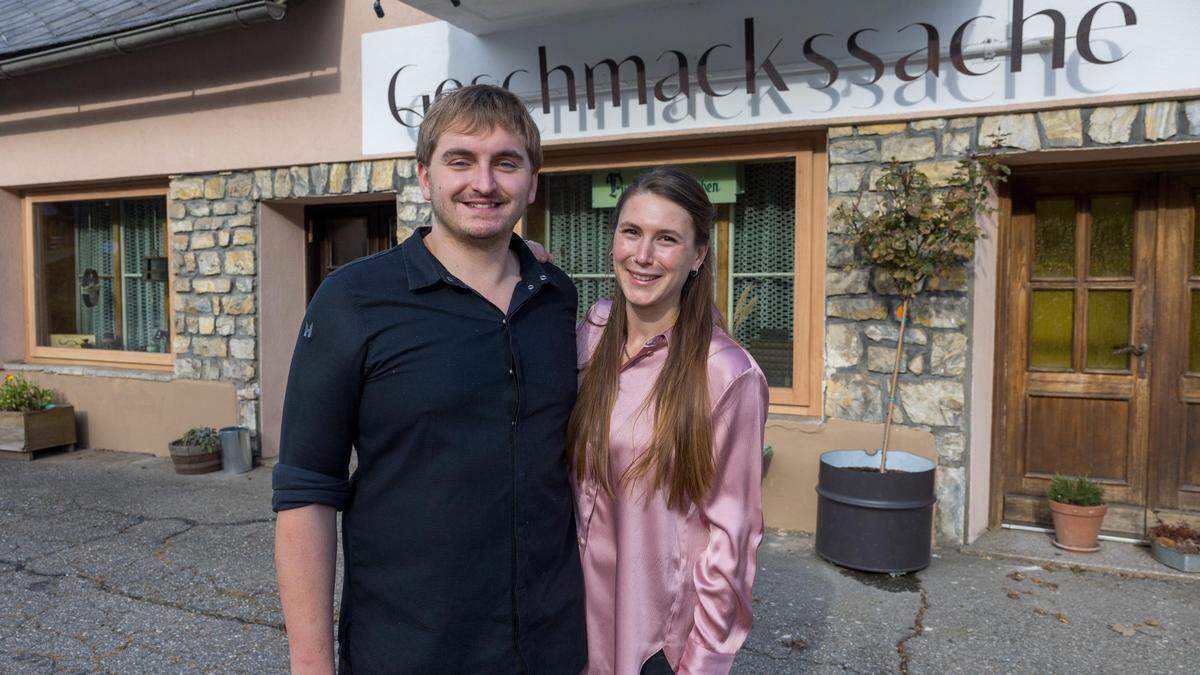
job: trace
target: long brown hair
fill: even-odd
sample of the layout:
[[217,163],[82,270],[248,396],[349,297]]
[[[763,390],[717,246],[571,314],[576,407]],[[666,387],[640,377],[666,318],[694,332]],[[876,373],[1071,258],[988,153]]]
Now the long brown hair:
[[[679,311],[670,338],[666,360],[644,404],[652,399],[655,407],[653,434],[649,445],[617,482],[622,486],[653,471],[652,488],[665,490],[669,506],[683,510],[689,502],[702,503],[709,492],[715,472],[707,372],[707,359],[714,324],[722,321],[713,306],[714,284],[713,255],[707,255],[697,273],[687,278],[681,290]],[[567,454],[577,478],[592,480],[612,495],[614,483],[609,464],[610,419],[616,399],[625,343],[628,337],[627,302],[617,283],[610,312],[594,352],[586,367],[567,431]],[[611,224],[618,226],[622,208],[634,194],[652,194],[668,200],[684,209],[691,217],[697,246],[708,245],[716,211],[702,186],[691,176],[677,169],[659,168],[636,177],[618,200]]]

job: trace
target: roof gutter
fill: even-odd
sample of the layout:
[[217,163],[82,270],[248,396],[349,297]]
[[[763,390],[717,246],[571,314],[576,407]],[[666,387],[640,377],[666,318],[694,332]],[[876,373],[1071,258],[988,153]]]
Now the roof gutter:
[[[174,19],[102,37],[55,47],[6,59],[0,60],[0,80],[9,79],[76,63],[124,54],[225,29],[282,20],[288,10],[289,0],[255,0],[235,6]],[[299,0],[290,0],[292,6],[299,4]]]

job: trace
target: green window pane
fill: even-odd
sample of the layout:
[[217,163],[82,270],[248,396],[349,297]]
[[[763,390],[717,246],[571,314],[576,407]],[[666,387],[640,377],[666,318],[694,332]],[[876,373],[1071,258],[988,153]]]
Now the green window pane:
[[1134,204],[1132,195],[1094,197],[1091,201],[1092,225],[1089,259],[1089,274],[1094,277],[1127,277],[1132,275]]
[[1188,370],[1192,372],[1200,372],[1200,289],[1193,289],[1191,292],[1191,324],[1189,346],[1189,360]]
[[1112,349],[1128,344],[1130,340],[1130,312],[1131,292],[1123,290],[1093,290],[1088,293],[1087,349],[1087,368],[1125,370],[1129,367],[1129,354],[1114,354]]
[[781,162],[745,164],[743,168],[741,191],[733,210],[732,270],[735,274],[790,273],[794,268],[795,218],[795,162]]
[[1030,366],[1036,368],[1044,368],[1071,369],[1074,308],[1074,290],[1034,290],[1033,295],[1033,313],[1030,359]]
[[1035,278],[1054,277],[1074,277],[1076,214],[1074,199],[1047,199],[1038,201],[1035,208],[1035,244],[1033,274]]
[[793,344],[792,340],[794,279],[790,277],[768,277],[764,278],[737,278],[734,284],[734,307],[729,322],[730,332],[750,353],[763,371],[771,387],[792,387]]

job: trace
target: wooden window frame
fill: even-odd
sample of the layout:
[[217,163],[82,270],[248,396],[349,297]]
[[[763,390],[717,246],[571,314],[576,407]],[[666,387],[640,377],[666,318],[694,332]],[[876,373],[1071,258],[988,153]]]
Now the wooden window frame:
[[[795,230],[793,318],[793,386],[770,388],[770,413],[816,416],[821,413],[824,331],[824,279],[827,197],[826,139],[823,133],[787,132],[738,137],[699,137],[667,142],[651,142],[547,148],[541,173],[561,173],[656,165],[674,165],[790,158],[795,161]],[[531,208],[530,220],[539,220],[545,216]]]
[[174,371],[174,356],[173,347],[176,335],[173,312],[175,256],[171,243],[170,216],[164,220],[164,238],[168,268],[167,283],[167,322],[170,335],[167,351],[158,353],[117,350],[56,348],[37,344],[37,331],[39,319],[37,277],[35,268],[36,258],[36,244],[34,211],[37,204],[43,203],[113,199],[129,199],[160,196],[165,199],[165,212],[169,214],[169,188],[165,186],[143,186],[105,188],[87,191],[62,191],[31,193],[23,196],[22,253],[26,319],[25,362],[33,364],[83,365],[101,367],[164,371]]

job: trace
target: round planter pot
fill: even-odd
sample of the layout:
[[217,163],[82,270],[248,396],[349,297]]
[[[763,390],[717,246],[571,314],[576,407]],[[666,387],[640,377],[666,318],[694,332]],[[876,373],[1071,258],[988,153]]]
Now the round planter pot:
[[920,570],[930,565],[935,465],[930,461],[907,452],[895,451],[888,452],[888,472],[878,472],[882,454],[869,455],[862,450],[842,450],[823,453],[819,467],[816,542],[816,553],[834,564],[862,571],[898,574]]
[[169,449],[176,474],[190,475],[214,472],[221,469],[221,457],[220,452],[210,452],[201,446],[195,446],[175,444],[170,444]]
[[1102,522],[1107,510],[1107,505],[1093,506],[1078,506],[1051,501],[1049,503],[1055,529],[1054,545],[1065,550],[1076,552],[1094,552],[1099,550],[1098,537]]

